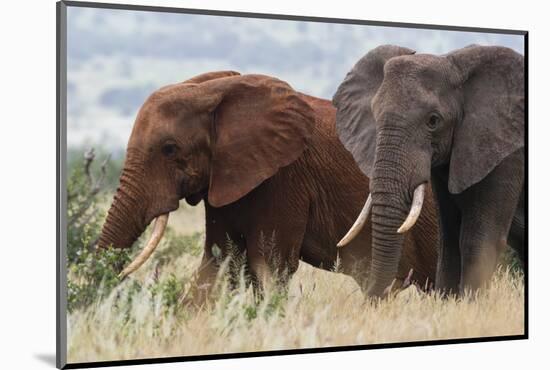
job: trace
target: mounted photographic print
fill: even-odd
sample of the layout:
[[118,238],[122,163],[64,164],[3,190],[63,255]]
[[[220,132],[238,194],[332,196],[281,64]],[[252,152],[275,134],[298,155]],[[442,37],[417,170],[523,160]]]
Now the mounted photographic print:
[[526,120],[527,32],[322,18],[93,3],[58,2],[58,368],[212,359],[527,338],[527,307]]

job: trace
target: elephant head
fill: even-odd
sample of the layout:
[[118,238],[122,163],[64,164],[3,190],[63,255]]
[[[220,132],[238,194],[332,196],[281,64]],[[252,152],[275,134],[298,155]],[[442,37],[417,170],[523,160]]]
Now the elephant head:
[[507,156],[523,146],[524,117],[523,106],[524,92],[523,57],[510,49],[499,47],[470,46],[442,56],[418,54],[407,48],[386,45],[374,49],[361,59],[348,74],[332,100],[337,109],[337,130],[342,143],[353,155],[363,172],[371,178],[371,193],[360,217],[342,244],[348,241],[363,225],[368,213],[372,212],[373,242],[371,273],[369,281],[368,295],[381,296],[396,274],[405,232],[413,226],[421,211],[425,185],[430,179],[432,169],[441,166],[448,166],[448,191],[453,194],[460,193],[481,180]]
[[167,86],[153,93],[145,102],[138,113],[127,147],[126,158],[120,179],[120,184],[115,194],[99,239],[98,247],[112,246],[122,248],[130,247],[153,219],[157,219],[151,240],[134,261],[122,273],[123,277],[138,268],[150,255],[162,237],[169,213],[177,209],[182,198],[194,206],[204,198],[212,207],[221,207],[236,201],[248,193],[283,167],[297,159],[306,147],[313,125],[313,110],[288,84],[271,77],[259,75],[240,75],[235,72],[223,71],[204,74],[182,83]]

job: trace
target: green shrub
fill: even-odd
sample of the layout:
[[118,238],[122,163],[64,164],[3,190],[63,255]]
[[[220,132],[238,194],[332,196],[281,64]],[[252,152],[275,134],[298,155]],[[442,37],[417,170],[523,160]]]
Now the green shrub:
[[160,297],[165,313],[171,310],[175,310],[178,306],[179,300],[183,292],[183,284],[174,274],[170,274],[169,277],[164,280],[151,284],[148,288],[151,294],[151,300],[154,304],[156,297]]
[[[100,205],[113,196],[104,187],[106,173],[110,173],[108,155],[98,169],[94,164],[95,155],[93,149],[82,154],[80,161],[73,159],[69,167],[69,177],[67,183],[68,238],[67,243],[68,285],[67,299],[69,312],[79,309],[83,309],[109,296],[121,282],[118,275],[122,268],[130,262],[133,255],[143,247],[146,236],[140,238],[131,249],[104,248],[99,250],[95,248],[106,216]],[[159,296],[166,314],[176,307],[183,288],[183,283],[172,274],[160,280],[156,276],[154,280],[146,285],[136,280],[131,280],[124,285],[124,294],[117,294],[115,301],[115,308],[127,312],[126,322],[130,320],[129,313],[134,299],[144,288],[150,293],[151,303]],[[157,271],[185,253],[197,256],[202,252],[202,232],[184,236],[177,235],[172,229],[167,228],[163,240],[163,248],[157,251],[151,259]]]
[[95,251],[90,251],[84,248],[79,255],[79,259],[76,262],[69,265],[68,294],[68,308],[70,312],[76,309],[87,306],[99,299],[104,298],[110,294],[113,289],[119,284],[118,271],[120,271],[120,267],[130,262],[128,251],[111,248]]
[[67,184],[67,222],[68,226],[67,235],[67,256],[69,265],[83,259],[81,255],[86,249],[91,249],[97,240],[105,214],[99,209],[98,204],[103,200],[105,196],[101,191],[100,184],[94,184],[86,174],[83,165],[71,168]]
[[500,264],[504,266],[509,268],[512,273],[517,274],[523,274],[523,267],[521,261],[516,252],[513,248],[508,247],[501,253],[500,260]]
[[96,251],[95,248],[106,213],[100,209],[99,204],[105,200],[106,195],[103,187],[108,165],[108,155],[98,169],[93,168],[95,154],[93,150],[89,150],[83,156],[80,162],[73,161],[69,169],[69,175],[67,183],[67,215],[68,219],[67,242],[68,284],[68,308],[69,312],[89,305],[98,299],[107,296],[119,282],[117,275],[120,268],[130,261],[129,255],[130,251],[111,248]]

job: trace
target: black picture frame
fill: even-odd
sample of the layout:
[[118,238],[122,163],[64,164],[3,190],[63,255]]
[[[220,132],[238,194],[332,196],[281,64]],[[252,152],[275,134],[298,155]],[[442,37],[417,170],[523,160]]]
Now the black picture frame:
[[[456,339],[449,339],[379,344],[329,347],[219,354],[168,357],[156,358],[78,363],[67,363],[66,351],[67,347],[67,286],[66,249],[67,237],[66,200],[67,194],[66,190],[67,118],[67,7],[76,7],[119,10],[207,15],[230,17],[300,21],[393,27],[453,31],[463,31],[483,33],[496,33],[524,36],[525,80],[525,185],[525,242],[529,246],[529,209],[529,175],[528,119],[529,109],[528,98],[529,32],[524,30],[498,29],[395,22],[288,15],[169,7],[71,1],[59,1],[56,5],[57,56],[56,71],[56,114],[57,132],[56,175],[57,179],[56,190],[57,208],[56,217],[57,239],[56,262],[56,329],[56,366],[61,369],[92,368],[98,367],[181,362],[285,355],[364,350],[387,348],[412,347],[499,341],[522,340],[529,338],[529,271],[525,268],[524,323],[524,334],[518,335]],[[529,265],[528,248],[525,252],[526,267]]]

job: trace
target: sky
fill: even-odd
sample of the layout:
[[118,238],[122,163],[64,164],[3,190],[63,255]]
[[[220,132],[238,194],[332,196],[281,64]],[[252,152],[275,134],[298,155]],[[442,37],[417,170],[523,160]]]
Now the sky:
[[235,70],[241,73],[257,73],[270,75],[285,81],[298,91],[327,99],[331,99],[339,84],[357,61],[370,50],[382,44],[392,44],[408,47],[420,53],[442,54],[472,44],[507,46],[523,54],[523,36],[459,31],[424,30],[406,28],[247,18],[69,7],[67,14],[68,59],[67,66],[68,148],[100,147],[115,154],[124,151],[138,110],[149,94],[162,86],[182,81],[205,72],[217,70]]

